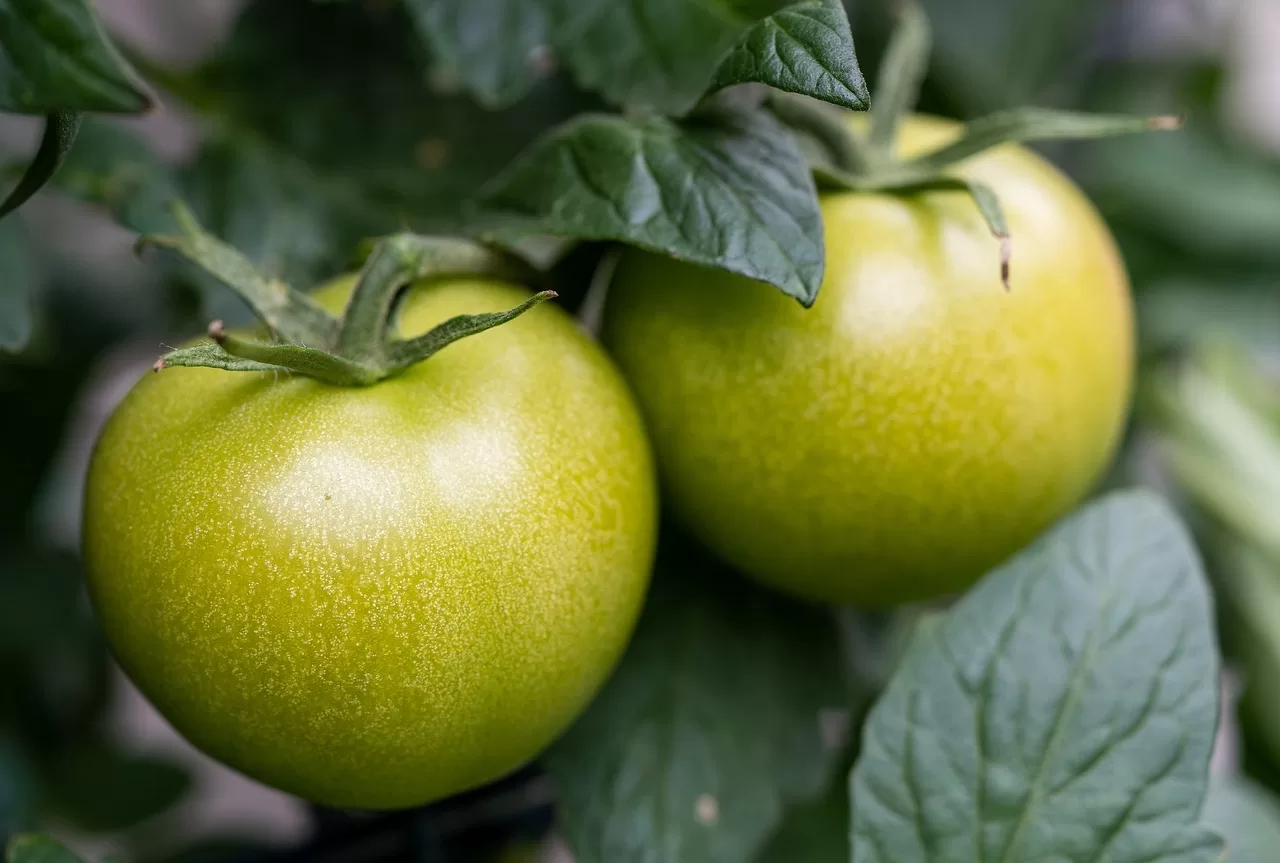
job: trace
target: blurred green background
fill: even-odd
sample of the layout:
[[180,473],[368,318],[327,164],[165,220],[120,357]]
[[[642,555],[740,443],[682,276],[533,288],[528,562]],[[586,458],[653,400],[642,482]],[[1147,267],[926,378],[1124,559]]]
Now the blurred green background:
[[[57,184],[0,227],[0,347],[31,333],[24,350],[0,354],[0,836],[29,827],[50,830],[90,856],[113,852],[134,860],[313,859],[334,830],[348,839],[328,859],[436,859],[448,842],[453,859],[562,859],[563,851],[521,844],[546,829],[548,797],[510,799],[458,828],[458,807],[375,822],[310,808],[211,763],[178,738],[110,664],[83,593],[77,564],[79,485],[96,430],[119,397],[167,345],[197,331],[210,317],[242,314],[190,273],[132,255],[133,234],[77,195],[106,201],[117,219],[137,230],[164,227],[163,201],[177,188],[196,203],[207,225],[278,274],[305,281],[344,267],[358,238],[401,223],[447,227],[459,197],[504,165],[541,127],[594,103],[546,65],[545,79],[527,100],[499,114],[473,105],[436,69],[394,2],[97,0],[112,33],[162,93],[163,109],[141,120],[90,120]],[[1110,222],[1127,259],[1139,307],[1141,377],[1134,420],[1110,483],[1154,485],[1191,517],[1217,585],[1231,708],[1241,692],[1239,720],[1226,723],[1214,770],[1244,770],[1277,792],[1280,788],[1280,55],[1280,4],[1268,0],[929,0],[937,46],[921,109],[962,119],[1015,104],[1185,115],[1185,131],[1042,149],[1081,183]],[[874,70],[889,26],[885,2],[852,3],[855,39],[864,70]],[[13,176],[34,147],[38,124],[0,116],[0,173]],[[591,249],[566,260],[567,271],[589,272]]]

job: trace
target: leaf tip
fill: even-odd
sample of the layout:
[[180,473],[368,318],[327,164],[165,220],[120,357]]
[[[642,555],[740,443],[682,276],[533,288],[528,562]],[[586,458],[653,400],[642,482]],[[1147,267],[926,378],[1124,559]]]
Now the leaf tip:
[[1147,125],[1149,129],[1156,131],[1169,131],[1181,129],[1185,125],[1186,116],[1180,115],[1165,115],[1152,117],[1147,120]]

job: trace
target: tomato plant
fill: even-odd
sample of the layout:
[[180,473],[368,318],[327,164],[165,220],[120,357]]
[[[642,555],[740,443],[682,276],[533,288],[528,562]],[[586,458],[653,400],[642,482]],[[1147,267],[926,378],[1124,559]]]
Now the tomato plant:
[[1235,144],[1221,124],[1231,80],[1202,58],[1153,61],[1140,25],[1156,13],[1102,2],[703,0],[282,0],[124,7],[106,0],[14,0],[0,4],[0,113],[29,116],[0,132],[0,511],[0,830],[10,863],[121,860],[544,860],[595,863],[968,863],[1027,860],[1196,863],[1265,861],[1280,823],[1280,742],[1268,694],[1280,669],[1278,392],[1261,354],[1275,345],[1275,165]]

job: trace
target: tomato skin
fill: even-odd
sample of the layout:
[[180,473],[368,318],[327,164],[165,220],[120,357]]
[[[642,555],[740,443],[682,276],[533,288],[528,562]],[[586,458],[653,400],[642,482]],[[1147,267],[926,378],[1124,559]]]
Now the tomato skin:
[[[345,808],[384,809],[418,805],[495,779],[533,758],[574,719],[612,670],[634,626],[648,582],[656,533],[656,487],[647,440],[625,383],[606,356],[562,309],[546,304],[503,326],[463,340],[398,376],[367,388],[330,387],[308,378],[173,367],[143,378],[117,410],[98,443],[88,477],[84,546],[91,595],[117,659],[159,710],[200,749],[259,780],[319,803]],[[453,315],[508,309],[529,296],[523,289],[490,281],[457,281],[416,288],[401,313],[401,332],[410,337]],[[347,279],[318,294],[330,309],[340,308],[354,281]]]
[[[1123,428],[1132,389],[1134,347],[1132,301],[1122,262],[1105,225],[1084,196],[1056,169],[1025,149],[1006,145],[969,161],[958,170],[995,188],[1005,209],[1014,242],[1009,292],[1000,283],[998,247],[968,196],[950,192],[905,196],[841,193],[822,198],[828,268],[818,299],[809,311],[761,282],[633,251],[619,261],[606,304],[603,339],[632,383],[648,423],[667,499],[678,514],[718,555],[764,582],[815,600],[881,606],[957,592],[1033,538],[1085,495],[1112,456]],[[950,140],[958,126],[917,116],[905,124],[898,147],[906,155]]]

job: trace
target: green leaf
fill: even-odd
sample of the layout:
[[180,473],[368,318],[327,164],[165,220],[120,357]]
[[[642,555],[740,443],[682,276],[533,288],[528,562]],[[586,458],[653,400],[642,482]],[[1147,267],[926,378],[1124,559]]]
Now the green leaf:
[[1229,148],[1204,131],[1193,126],[1179,133],[1117,140],[1089,147],[1081,173],[1090,191],[1102,207],[1136,229],[1162,236],[1172,248],[1186,255],[1225,262],[1234,268],[1251,265],[1274,267],[1280,263],[1280,245],[1274,241],[1280,233],[1280,168],[1254,154]]
[[1085,508],[986,579],[939,622],[918,630],[902,666],[867,722],[861,755],[851,777],[853,863],[1010,863],[1014,861],[1218,863],[1222,852],[1220,839],[1198,823],[1218,717],[1218,660],[1209,593],[1191,540],[1167,506],[1146,493],[1120,493]]
[[538,52],[546,49],[549,34],[547,17],[541,3],[530,0],[406,0],[406,6],[423,39],[430,45],[438,63],[455,74],[482,103],[495,108],[511,104],[528,92],[539,79]]
[[480,235],[508,242],[533,234],[550,234],[585,240],[614,240],[768,282],[809,306],[816,298],[823,272],[821,221],[814,181],[792,138],[766,112],[719,109],[679,123],[662,118],[631,119],[593,114],[582,116],[550,132],[488,186],[479,198],[475,226]]
[[809,0],[789,5],[755,24],[720,64],[713,87],[718,89],[738,83],[760,82],[784,91],[805,95],[854,110],[866,110],[869,100],[866,83],[856,61],[848,19],[840,0]]
[[780,827],[756,859],[756,863],[837,863],[848,858],[850,812],[847,781],[832,781],[826,793],[816,801],[799,804],[789,808]]
[[13,219],[0,225],[0,351],[18,351],[24,347],[30,335],[32,327],[32,298],[40,284],[35,265],[22,225]]
[[741,863],[752,859],[780,819],[784,802],[814,798],[825,785],[840,748],[823,744],[818,711],[843,704],[839,649],[830,613],[764,592],[667,539],[659,563],[658,576],[634,640],[615,676],[588,711],[545,758],[559,791],[561,824],[579,863]]
[[6,858],[7,863],[83,863],[82,859],[60,843],[50,837],[34,834],[19,834],[10,840],[7,847]]
[[619,3],[614,0],[530,0],[541,3],[549,14],[552,43],[578,82],[616,104],[647,107],[669,115],[684,115],[711,89],[754,80],[858,109],[867,106],[866,85],[859,70],[844,9],[837,0],[800,0],[796,2],[703,2],[699,0],[657,0]]
[[78,827],[92,831],[104,831],[122,829],[138,823],[172,806],[190,787],[190,777],[186,770],[170,762],[147,756],[131,755],[96,746],[70,749],[51,773],[50,792],[55,809]]
[[5,733],[0,733],[0,836],[9,836],[25,823],[36,797],[36,781],[32,767],[19,743]]
[[1205,824],[1220,833],[1226,840],[1229,863],[1272,863],[1280,846],[1280,802],[1269,791],[1244,778],[1216,779],[1210,786],[1202,818]]
[[[359,239],[411,228],[422,232],[452,233],[465,200],[543,130],[578,110],[584,98],[560,82],[548,81],[517,106],[501,113],[484,110],[466,96],[435,93],[425,85],[426,69],[410,21],[398,6],[373,12],[367,3],[316,4],[310,0],[259,0],[248,5],[215,58],[192,73],[175,74],[154,69],[152,77],[199,115],[207,134],[193,162],[168,166],[125,130],[86,120],[81,142],[54,181],[73,194],[107,205],[124,224],[140,233],[169,232],[175,227],[166,205],[175,198],[187,199],[210,231],[237,248],[267,274],[304,287],[347,270]],[[231,322],[245,319],[236,301],[221,290],[205,290],[210,314]]]
[[168,204],[181,197],[178,177],[173,168],[162,161],[141,139],[125,128],[90,117],[82,123],[78,146],[71,152],[53,181],[55,188],[88,202],[104,206],[121,225],[142,234],[172,230],[176,227]]
[[88,0],[0,0],[0,111],[28,114],[47,114],[83,111],[137,113],[149,109],[151,101],[144,85],[110,42]]

